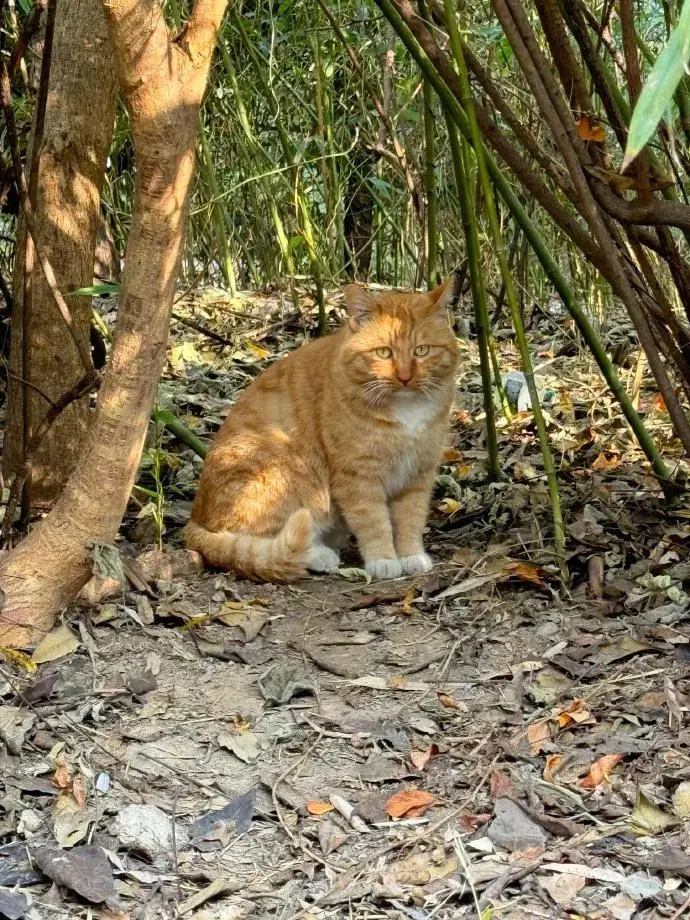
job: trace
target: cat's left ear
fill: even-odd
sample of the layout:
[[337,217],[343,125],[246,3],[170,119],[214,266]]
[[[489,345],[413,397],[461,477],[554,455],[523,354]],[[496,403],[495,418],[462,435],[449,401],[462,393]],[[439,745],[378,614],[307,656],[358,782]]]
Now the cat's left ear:
[[443,283],[431,291],[426,296],[427,304],[431,311],[444,313],[456,305],[460,296],[462,285],[462,277],[459,269],[456,269]]
[[375,308],[375,298],[365,289],[357,284],[349,284],[343,288],[343,294],[351,328],[355,330],[359,328],[371,318]]

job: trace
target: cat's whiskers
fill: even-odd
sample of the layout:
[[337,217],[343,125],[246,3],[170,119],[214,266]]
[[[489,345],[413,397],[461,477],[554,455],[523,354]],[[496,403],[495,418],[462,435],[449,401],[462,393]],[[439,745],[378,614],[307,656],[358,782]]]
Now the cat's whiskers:
[[372,408],[376,408],[382,404],[392,391],[389,385],[384,381],[380,379],[366,381],[361,387],[362,397],[365,403]]

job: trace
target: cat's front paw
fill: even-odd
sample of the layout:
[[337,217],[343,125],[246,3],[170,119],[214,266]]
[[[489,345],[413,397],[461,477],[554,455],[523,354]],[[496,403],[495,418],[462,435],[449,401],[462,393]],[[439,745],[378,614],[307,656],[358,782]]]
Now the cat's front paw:
[[375,580],[396,579],[402,574],[402,568],[399,559],[374,559],[366,562],[365,567],[366,572]]
[[433,563],[431,559],[426,553],[423,552],[398,558],[402,569],[402,573],[408,575],[414,575],[428,572],[433,568]]
[[307,567],[309,571],[320,573],[327,573],[336,570],[340,564],[340,557],[334,550],[329,547],[322,544],[315,544],[311,548],[307,562]]

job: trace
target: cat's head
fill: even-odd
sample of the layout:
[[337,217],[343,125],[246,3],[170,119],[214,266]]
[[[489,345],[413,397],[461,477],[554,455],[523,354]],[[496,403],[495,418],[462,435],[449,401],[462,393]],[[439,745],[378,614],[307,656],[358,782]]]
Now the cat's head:
[[343,290],[350,331],[344,350],[345,367],[350,378],[361,387],[364,398],[373,407],[382,405],[396,393],[421,393],[431,396],[453,377],[457,360],[457,342],[448,320],[448,309],[458,296],[459,281],[455,273],[443,284],[429,292],[402,293],[393,291],[375,295],[356,284],[347,285]]

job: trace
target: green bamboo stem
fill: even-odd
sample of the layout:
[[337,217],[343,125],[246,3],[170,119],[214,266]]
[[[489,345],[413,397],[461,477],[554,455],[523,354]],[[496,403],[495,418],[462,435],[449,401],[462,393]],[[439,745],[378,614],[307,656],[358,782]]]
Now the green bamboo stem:
[[235,297],[237,293],[236,277],[229,247],[228,238],[231,231],[230,219],[219,189],[211,155],[203,123],[200,116],[199,132],[202,166],[211,201],[213,223],[222,257],[221,263],[226,283],[231,297]]
[[[294,280],[296,272],[289,240],[280,213],[276,199],[267,178],[258,179],[269,210],[274,227],[279,248],[288,278],[292,300],[296,309],[300,306]],[[224,65],[231,87],[235,104],[237,117],[248,144],[250,150],[259,156],[266,163],[273,166],[270,156],[261,145],[254,134],[237,78],[235,69],[230,56],[223,42],[219,42],[219,46]],[[249,153],[243,146],[243,150],[248,157]]]
[[[438,204],[436,176],[436,155],[435,124],[433,108],[434,91],[432,86],[427,79],[423,78],[423,101],[424,123],[425,153],[425,167],[424,171],[426,198],[427,284],[429,291],[438,284],[437,272],[438,254]],[[425,0],[418,0],[420,16],[424,19],[428,19],[428,10]]]
[[[333,155],[335,151],[333,132],[333,113],[327,88],[327,83],[318,35],[312,35],[311,45],[314,59],[315,93],[317,120],[317,128],[323,147],[323,155],[321,159],[321,169],[323,184],[323,194],[326,210],[327,226],[331,236],[329,248],[331,252],[331,271],[334,277],[338,278],[344,263],[343,252],[344,229],[337,161]],[[327,149],[329,156],[325,155]]]
[[173,434],[177,439],[195,452],[200,457],[204,460],[208,452],[208,446],[192,432],[171,412],[167,410],[157,409],[152,412],[152,419],[158,424],[163,426]]
[[296,151],[286,131],[272,90],[266,79],[263,63],[264,59],[258,54],[248,36],[240,15],[236,13],[233,18],[236,29],[253,65],[255,76],[265,102],[273,118],[278,137],[282,148],[285,161],[290,169],[295,204],[300,223],[300,233],[305,244],[315,289],[318,312],[318,324],[319,334],[325,334],[327,330],[327,318],[325,308],[325,297],[322,270],[315,242],[314,226],[311,217],[309,205],[303,191],[296,156]]
[[[496,162],[484,147],[486,164],[497,189],[514,218],[521,227],[546,274],[557,291],[591,351],[604,378],[619,404],[640,446],[664,488],[674,491],[675,486],[671,475],[646,429],[588,317],[580,307],[573,291],[535,225]],[[469,123],[454,93],[447,85],[410,30],[391,0],[374,0],[378,5],[434,88],[464,137],[470,141]]]
[[490,328],[487,297],[481,265],[481,251],[479,243],[479,236],[472,201],[467,163],[460,145],[456,127],[450,116],[446,113],[448,133],[456,187],[460,204],[462,221],[465,237],[469,276],[473,300],[479,352],[486,426],[489,481],[497,481],[501,475],[495,419],[489,344],[489,332]]
[[[444,0],[452,56],[460,82],[461,104],[467,118],[472,146],[474,150],[479,182],[482,190],[494,246],[498,258],[507,301],[510,308],[523,370],[529,393],[549,491],[554,529],[554,543],[557,561],[564,583],[569,580],[566,558],[566,541],[557,476],[545,421],[541,410],[540,397],[535,382],[532,362],[514,281],[505,250],[495,202],[492,183],[485,157],[485,148],[482,140],[471,91],[469,77],[460,39],[455,12],[451,0]],[[488,309],[486,309],[486,318],[488,323]]]

